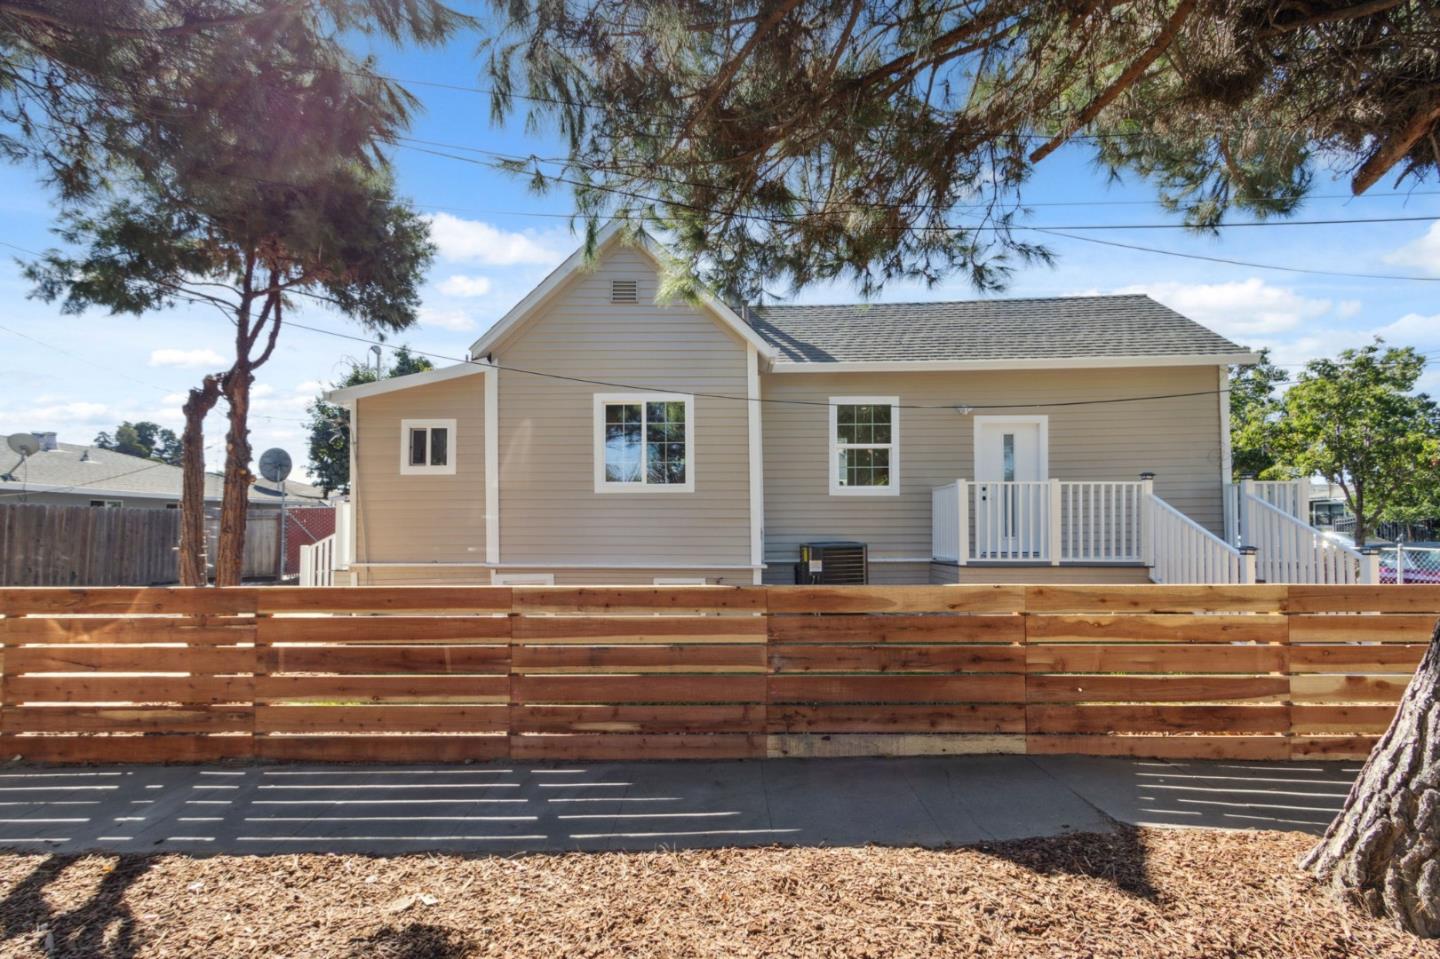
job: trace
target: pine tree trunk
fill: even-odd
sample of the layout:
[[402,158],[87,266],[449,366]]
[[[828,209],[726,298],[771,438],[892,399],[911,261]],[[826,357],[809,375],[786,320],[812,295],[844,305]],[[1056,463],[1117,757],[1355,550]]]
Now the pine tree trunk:
[[1440,937],[1440,626],[1438,622],[1431,643],[1401,702],[1390,728],[1376,745],[1349,794],[1344,807],[1315,848],[1300,863],[1342,896],[1374,916],[1387,918],[1403,930],[1427,938]]
[[244,549],[249,491],[255,479],[250,469],[251,451],[247,423],[253,373],[249,364],[238,362],[224,378],[224,392],[229,406],[226,456],[218,547],[216,583],[221,586],[240,585],[243,577]]
[[220,394],[219,378],[213,375],[205,377],[201,387],[189,390],[189,396],[183,407],[184,423],[181,444],[182,487],[180,504],[181,518],[178,567],[178,577],[182,586],[205,586],[208,580],[206,564],[206,544],[204,506],[205,486],[203,420],[218,401]]

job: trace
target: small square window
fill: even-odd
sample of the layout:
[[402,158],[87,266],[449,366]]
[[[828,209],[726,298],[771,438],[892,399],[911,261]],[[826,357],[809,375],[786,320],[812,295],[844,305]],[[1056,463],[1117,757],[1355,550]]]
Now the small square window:
[[402,445],[401,474],[406,475],[453,475],[456,471],[456,458],[452,440],[456,420],[403,420],[401,425]]

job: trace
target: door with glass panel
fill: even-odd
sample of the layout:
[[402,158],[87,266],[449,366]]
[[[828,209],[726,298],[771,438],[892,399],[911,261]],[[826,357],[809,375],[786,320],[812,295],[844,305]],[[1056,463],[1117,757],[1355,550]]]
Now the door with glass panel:
[[977,418],[975,433],[975,556],[979,559],[1006,560],[1045,559],[1049,502],[1044,427],[1042,422],[1034,420]]

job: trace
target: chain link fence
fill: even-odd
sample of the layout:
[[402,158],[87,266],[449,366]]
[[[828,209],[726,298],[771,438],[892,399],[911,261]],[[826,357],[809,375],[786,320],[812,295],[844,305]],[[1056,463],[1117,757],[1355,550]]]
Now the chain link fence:
[[1381,582],[1391,584],[1440,584],[1440,547],[1418,547],[1399,544],[1380,548]]

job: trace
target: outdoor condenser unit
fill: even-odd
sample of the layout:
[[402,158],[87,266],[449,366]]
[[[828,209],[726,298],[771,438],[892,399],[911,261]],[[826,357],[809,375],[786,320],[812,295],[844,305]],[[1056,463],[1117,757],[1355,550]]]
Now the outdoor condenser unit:
[[802,585],[838,585],[867,583],[868,554],[866,543],[839,541],[804,544],[800,548],[800,561],[796,566],[795,582]]

